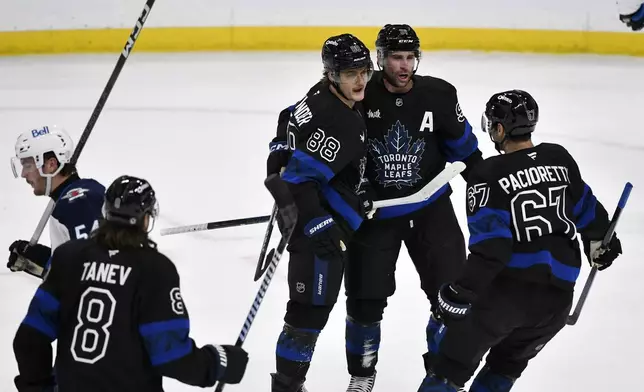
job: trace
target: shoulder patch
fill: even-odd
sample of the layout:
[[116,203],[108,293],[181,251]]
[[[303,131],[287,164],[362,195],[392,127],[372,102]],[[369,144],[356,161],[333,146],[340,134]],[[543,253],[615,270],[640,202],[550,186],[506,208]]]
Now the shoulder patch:
[[87,188],[78,187],[68,190],[61,198],[61,200],[67,200],[70,202],[75,201],[73,200],[84,198],[86,195],[90,190]]

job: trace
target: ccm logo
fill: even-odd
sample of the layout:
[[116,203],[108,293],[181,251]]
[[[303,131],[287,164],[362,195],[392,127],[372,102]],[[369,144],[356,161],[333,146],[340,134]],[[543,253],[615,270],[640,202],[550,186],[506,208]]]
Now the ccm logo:
[[48,134],[49,134],[49,130],[47,126],[46,126],[42,129],[35,129],[31,131],[32,135],[34,138]]

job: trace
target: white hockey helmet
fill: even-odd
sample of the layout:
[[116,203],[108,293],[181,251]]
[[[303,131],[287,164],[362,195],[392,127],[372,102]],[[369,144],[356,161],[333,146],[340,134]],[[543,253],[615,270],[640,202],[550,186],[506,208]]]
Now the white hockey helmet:
[[[33,163],[42,177],[51,178],[60,173],[65,164],[69,163],[73,154],[74,149],[74,145],[73,141],[66,131],[61,127],[55,125],[51,126],[46,126],[28,131],[20,135],[17,140],[15,146],[15,156],[11,160],[11,165],[15,178],[19,177],[23,169],[24,159],[33,158]],[[59,162],[59,166],[55,173],[48,174],[43,173],[43,166],[45,161],[44,154],[52,152]]]

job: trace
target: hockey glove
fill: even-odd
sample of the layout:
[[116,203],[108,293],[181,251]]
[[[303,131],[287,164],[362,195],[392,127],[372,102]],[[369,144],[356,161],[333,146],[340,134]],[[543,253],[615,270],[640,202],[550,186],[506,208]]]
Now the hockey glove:
[[605,248],[601,246],[602,241],[584,241],[584,247],[586,255],[592,267],[596,267],[601,271],[611,266],[613,261],[622,253],[621,241],[619,240],[614,233],[613,236]]
[[23,376],[19,375],[14,378],[14,383],[18,392],[55,392],[58,390],[53,376],[48,378],[47,380],[42,380],[42,382],[33,384],[26,382]]
[[326,260],[330,260],[343,259],[345,254],[346,248],[344,241],[344,236],[341,229],[337,226],[333,218],[329,215],[315,218],[308,222],[304,228],[305,235],[310,238],[312,245],[314,254],[321,259]]
[[19,256],[27,260],[25,261],[33,263],[44,269],[51,256],[51,250],[49,247],[39,244],[37,244],[30,246],[28,241],[18,240],[13,242],[9,248],[10,254],[7,266],[10,270],[14,272],[23,270],[28,273],[37,277],[41,277],[30,272],[26,265],[19,258]]
[[620,20],[630,28],[634,31],[638,31],[644,28],[644,3],[635,12],[627,15],[621,14],[619,16]]
[[267,176],[276,173],[280,173],[283,167],[287,166],[291,153],[285,141],[281,142],[270,142],[270,153],[267,160]]
[[475,293],[463,288],[455,283],[451,283],[442,285],[438,293],[438,306],[437,313],[440,318],[450,320],[458,320],[463,318],[469,314],[471,310],[471,303],[475,298]]
[[267,162],[267,177],[272,174],[280,172],[282,168],[287,166],[291,153],[288,147],[287,138],[288,140],[287,131],[288,124],[293,107],[292,106],[282,110],[279,115],[276,136],[270,144],[270,153]]
[[248,353],[243,348],[231,345],[207,345],[206,347],[217,357],[219,365],[218,375],[217,380],[226,384],[236,384],[240,383],[245,373],[248,361]]

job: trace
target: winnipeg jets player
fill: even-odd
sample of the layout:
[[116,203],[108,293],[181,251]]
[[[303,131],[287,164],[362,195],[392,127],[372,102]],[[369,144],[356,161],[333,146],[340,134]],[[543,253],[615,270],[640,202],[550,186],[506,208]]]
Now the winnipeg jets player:
[[73,165],[69,164],[74,150],[74,144],[71,138],[63,128],[56,126],[46,126],[28,131],[18,137],[15,147],[15,156],[11,161],[14,176],[24,178],[32,188],[35,195],[51,197],[56,203],[49,222],[51,243],[50,247],[40,244],[29,246],[29,242],[24,240],[15,240],[9,248],[10,253],[7,267],[12,271],[24,271],[32,275],[42,278],[46,272],[52,251],[61,244],[72,239],[88,238],[91,231],[98,226],[98,221],[102,214],[103,201],[105,190],[104,186],[92,179],[81,179]]
[[641,30],[644,26],[644,1],[638,0],[621,0],[617,2],[618,5],[619,17],[621,21],[634,31]]

